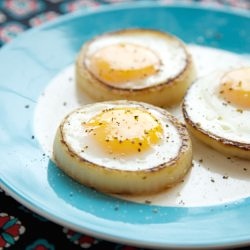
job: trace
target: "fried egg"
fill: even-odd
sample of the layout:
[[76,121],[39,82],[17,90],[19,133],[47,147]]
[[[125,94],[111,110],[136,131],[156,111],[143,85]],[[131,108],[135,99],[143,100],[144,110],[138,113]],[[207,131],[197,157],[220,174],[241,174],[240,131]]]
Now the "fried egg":
[[129,29],[104,34],[96,37],[83,45],[77,58],[76,63],[76,82],[79,87],[97,101],[124,99],[147,102],[159,106],[170,106],[179,103],[182,99],[187,89],[194,79],[196,74],[192,58],[183,42],[179,39],[167,33],[155,30],[137,29]]
[[217,71],[198,79],[188,90],[183,103],[183,113],[189,129],[192,131],[195,136],[210,146],[225,154],[247,159],[250,159],[250,67],[244,67],[240,68],[235,68],[224,71]]
[[77,181],[85,185],[104,192],[122,194],[129,194],[152,193],[160,191],[181,181],[191,166],[192,156],[192,148],[191,141],[185,126],[181,123],[173,116],[165,110],[146,103],[121,100],[119,101],[99,102],[86,105],[72,112],[65,117],[58,128],[53,145],[54,157],[56,163],[64,172]]

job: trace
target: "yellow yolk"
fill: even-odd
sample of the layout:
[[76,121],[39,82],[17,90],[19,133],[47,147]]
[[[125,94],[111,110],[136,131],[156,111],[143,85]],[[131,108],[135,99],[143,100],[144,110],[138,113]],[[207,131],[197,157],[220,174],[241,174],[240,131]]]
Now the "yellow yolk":
[[240,108],[245,108],[249,109],[250,107],[250,68],[242,68],[235,70],[231,71],[224,75],[221,81],[220,88],[219,87],[220,94],[226,101]]
[[109,153],[122,154],[130,155],[145,151],[155,144],[158,143],[161,138],[163,130],[161,125],[156,118],[151,115],[148,111],[136,108],[115,108],[106,110],[96,116],[86,123],[84,123],[87,132],[91,134],[103,149],[108,151]]
[[151,50],[145,47],[137,45],[131,44],[124,44],[120,44],[110,45],[103,48],[97,51],[90,59],[89,69],[96,77],[102,81],[112,85],[120,84],[145,78],[156,73],[159,69],[160,61],[157,55]]

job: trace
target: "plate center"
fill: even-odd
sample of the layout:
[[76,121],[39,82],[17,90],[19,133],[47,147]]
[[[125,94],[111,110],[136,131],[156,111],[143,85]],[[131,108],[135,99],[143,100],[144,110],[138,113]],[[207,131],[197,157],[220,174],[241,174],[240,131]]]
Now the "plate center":
[[[233,202],[250,196],[250,165],[248,161],[227,157],[207,147],[193,138],[194,155],[193,160],[193,167],[183,181],[174,187],[158,194],[141,196],[117,196],[120,198],[141,203],[147,203],[164,206],[201,206],[216,205],[229,202]],[[40,97],[35,112],[34,122],[36,138],[38,139],[43,149],[48,155],[52,156],[52,147],[55,134],[57,128],[64,116],[76,108],[85,104],[95,102],[89,97],[80,91],[76,86],[74,80],[74,65],[70,65],[51,80]],[[246,56],[240,56],[226,51],[194,45],[189,45],[189,50],[192,55],[197,68],[198,78],[215,70],[250,65],[250,59]],[[168,110],[180,119],[183,120],[180,108],[176,107]]]

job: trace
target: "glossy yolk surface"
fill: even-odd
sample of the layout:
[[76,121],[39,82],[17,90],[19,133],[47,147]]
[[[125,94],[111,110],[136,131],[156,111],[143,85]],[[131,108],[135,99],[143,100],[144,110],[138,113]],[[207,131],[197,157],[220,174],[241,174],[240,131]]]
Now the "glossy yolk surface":
[[157,55],[151,50],[145,47],[137,45],[121,43],[107,46],[99,50],[90,58],[90,62],[89,67],[92,73],[100,80],[106,83],[114,85],[138,80],[139,79],[143,79],[151,75],[156,74],[160,64],[160,61]]
[[250,109],[250,67],[248,68],[242,68],[235,70],[231,71],[224,75],[221,81],[220,87],[219,91],[224,100],[240,108]]
[[143,109],[133,108],[115,108],[113,109],[109,109],[102,112],[91,119],[91,120],[84,124],[86,130],[99,144],[102,148],[110,153],[131,155],[146,151],[150,147],[159,142],[162,136],[162,127],[158,120],[151,114],[147,111]]

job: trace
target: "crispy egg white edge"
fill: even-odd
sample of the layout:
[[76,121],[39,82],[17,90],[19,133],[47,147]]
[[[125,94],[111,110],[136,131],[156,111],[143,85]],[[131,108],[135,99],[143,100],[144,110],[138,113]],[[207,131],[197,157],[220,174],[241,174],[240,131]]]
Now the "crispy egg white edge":
[[111,35],[103,36],[91,41],[88,46],[88,49],[86,55],[86,60],[85,62],[88,69],[89,69],[90,60],[89,59],[95,52],[102,48],[113,44],[126,43],[130,43],[143,46],[148,48],[155,52],[158,57],[161,61],[159,69],[156,74],[150,76],[144,79],[138,80],[136,85],[132,82],[128,82],[118,86],[121,88],[130,88],[139,89],[164,83],[177,76],[181,73],[186,66],[187,62],[187,54],[184,48],[181,44],[177,39],[169,38],[167,35],[164,39],[160,36],[149,32],[147,35],[146,31],[144,34],[139,33],[135,35],[134,31],[132,35],[127,34],[116,34],[112,33]]
[[197,123],[201,129],[210,133],[216,135],[225,139],[248,144],[250,143],[250,128],[249,124],[250,118],[250,110],[240,108],[244,112],[239,112],[239,108],[235,106],[228,103],[221,97],[219,96],[218,91],[219,86],[221,77],[225,74],[226,71],[219,70],[221,71],[214,71],[211,73],[198,79],[190,88],[187,93],[184,99],[185,108],[190,120],[194,123]]
[[[152,106],[144,104],[144,105],[133,104],[127,105],[127,102],[121,102],[117,104],[108,103],[97,103],[89,105],[70,114],[64,122],[62,129],[64,135],[64,139],[69,147],[79,156],[97,165],[100,165],[114,169],[133,170],[137,170],[148,169],[159,165],[165,163],[178,156],[182,144],[182,140],[177,129],[168,118],[156,109],[152,108]],[[82,126],[82,122],[86,122],[103,110],[117,107],[132,107],[145,108],[161,123],[163,130],[163,137],[158,144],[154,145],[148,150],[131,156],[121,155],[110,155],[104,152],[100,146],[95,142],[92,136],[85,132],[85,128]],[[170,139],[166,138],[170,135]],[[82,151],[83,147],[86,150]],[[168,127],[165,127],[167,123]]]

